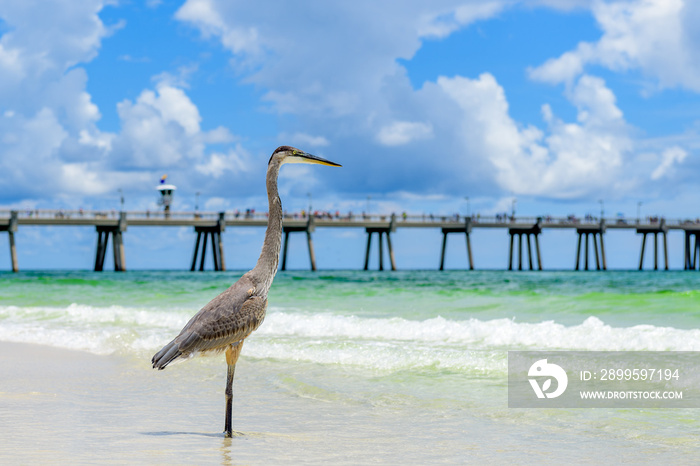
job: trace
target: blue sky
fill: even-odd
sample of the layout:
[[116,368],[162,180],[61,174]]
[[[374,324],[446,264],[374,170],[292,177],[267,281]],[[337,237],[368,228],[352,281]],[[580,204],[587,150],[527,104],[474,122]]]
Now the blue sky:
[[[244,2],[221,0],[156,1],[58,0],[0,2],[0,208],[119,208],[119,189],[123,190],[128,210],[156,209],[154,187],[163,173],[178,188],[174,209],[192,210],[198,191],[202,210],[266,209],[263,175],[269,155],[278,145],[289,144],[344,164],[341,170],[302,166],[285,166],[279,183],[284,205],[288,210],[301,210],[312,193],[315,209],[364,211],[370,195],[372,212],[464,213],[469,195],[472,211],[486,215],[509,210],[515,197],[519,215],[598,214],[602,198],[607,213],[635,217],[638,201],[643,203],[643,215],[697,218],[700,127],[700,4],[681,0],[602,1],[532,0],[357,2]],[[94,245],[93,230],[28,228],[17,236],[22,268],[62,267],[90,268]],[[194,239],[191,230],[143,231],[131,227],[126,237],[128,268],[186,267]],[[317,232],[319,264],[327,268],[360,266],[365,233],[358,231]],[[437,232],[398,232],[399,267],[436,267],[440,238]],[[258,254],[261,231],[226,232],[230,268],[248,268]],[[476,266],[501,267],[505,264],[505,233],[482,235]],[[546,266],[570,268],[575,245],[573,234],[543,244]],[[639,240],[631,233],[609,252],[622,268],[634,266]],[[305,267],[302,247],[291,264]],[[0,248],[0,264],[7,261],[5,248]],[[672,238],[673,252],[681,239]]]

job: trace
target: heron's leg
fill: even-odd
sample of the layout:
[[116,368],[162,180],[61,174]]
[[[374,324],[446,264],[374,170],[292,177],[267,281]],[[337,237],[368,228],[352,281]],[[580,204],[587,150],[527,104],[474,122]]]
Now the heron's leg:
[[226,402],[225,423],[225,427],[224,434],[228,437],[232,437],[232,416],[233,394],[233,381],[236,363],[242,349],[243,341],[229,346],[226,351],[227,371],[227,381],[225,393]]
[[225,394],[226,400],[225,423],[225,427],[224,434],[228,437],[232,437],[232,389],[235,367],[235,365],[228,365],[227,374],[227,382]]

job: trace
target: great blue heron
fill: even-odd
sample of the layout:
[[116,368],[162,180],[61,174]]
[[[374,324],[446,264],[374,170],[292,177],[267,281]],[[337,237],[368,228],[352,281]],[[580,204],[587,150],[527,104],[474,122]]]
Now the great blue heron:
[[298,163],[319,164],[339,167],[340,165],[288,146],[281,146],[274,151],[269,161],[266,178],[269,207],[268,224],[261,253],[256,265],[252,270],[244,274],[236,283],[209,302],[187,323],[178,336],[156,353],[152,359],[153,368],[161,370],[177,358],[185,358],[200,353],[215,352],[219,353],[225,351],[228,369],[225,395],[226,403],[225,426],[224,434],[228,437],[232,437],[232,390],[235,367],[242,348],[244,339],[260,326],[265,316],[268,292],[277,271],[281,244],[282,222],[282,208],[277,187],[277,179],[281,165],[285,163]]

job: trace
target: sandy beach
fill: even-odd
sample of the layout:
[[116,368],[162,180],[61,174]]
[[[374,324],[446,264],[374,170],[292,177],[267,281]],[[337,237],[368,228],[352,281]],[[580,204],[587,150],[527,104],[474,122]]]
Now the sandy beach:
[[356,400],[334,399],[320,389],[308,391],[298,375],[291,373],[288,380],[274,378],[266,364],[242,359],[237,375],[234,429],[240,434],[229,440],[222,435],[224,363],[217,358],[204,358],[178,364],[162,372],[151,371],[147,360],[97,355],[30,344],[0,343],[0,464],[368,464],[484,463],[549,464],[565,461],[570,464],[611,463],[605,452],[614,449],[630,463],[651,463],[679,457],[687,447],[681,446],[648,445],[640,450],[638,443],[572,433],[554,432],[545,425],[515,422],[522,412],[511,410],[512,419],[462,409],[452,412],[428,407],[410,413],[398,408],[397,400],[389,400],[385,405],[368,406]]

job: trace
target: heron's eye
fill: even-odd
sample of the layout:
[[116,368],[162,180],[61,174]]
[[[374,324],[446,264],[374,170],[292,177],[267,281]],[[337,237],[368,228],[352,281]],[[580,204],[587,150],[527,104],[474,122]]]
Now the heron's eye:
[[297,150],[293,150],[292,155],[297,155],[298,153],[298,151]]

